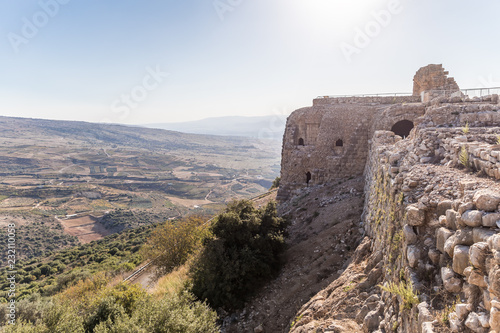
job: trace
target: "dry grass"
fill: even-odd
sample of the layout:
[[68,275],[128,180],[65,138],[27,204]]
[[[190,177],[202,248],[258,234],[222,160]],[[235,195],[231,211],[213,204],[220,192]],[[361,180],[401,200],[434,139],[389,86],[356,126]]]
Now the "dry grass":
[[178,268],[170,273],[160,278],[154,289],[152,290],[152,294],[158,297],[161,297],[165,295],[174,295],[179,293],[183,289],[185,285],[188,280],[188,265],[183,265]]

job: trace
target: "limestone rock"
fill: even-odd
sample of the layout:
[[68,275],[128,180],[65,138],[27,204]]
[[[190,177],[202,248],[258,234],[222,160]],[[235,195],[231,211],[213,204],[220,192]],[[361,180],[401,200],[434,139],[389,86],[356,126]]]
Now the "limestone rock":
[[468,316],[465,322],[465,326],[472,330],[473,332],[478,333],[487,333],[488,331],[486,328],[482,327],[481,323],[480,323],[478,314],[474,312],[471,312]]
[[453,312],[448,316],[450,328],[452,332],[460,332],[462,329],[462,321],[458,319],[457,313]]
[[474,194],[473,201],[477,209],[487,211],[495,211],[500,203],[500,194],[488,189],[479,190]]
[[411,205],[406,208],[407,218],[408,224],[412,226],[420,226],[424,224],[425,222],[425,211],[416,207],[416,206]]
[[464,212],[461,217],[463,223],[468,226],[473,227],[478,227],[482,225],[482,214],[480,211],[476,210],[470,210],[465,212]]
[[486,288],[487,286],[487,284],[484,279],[484,276],[477,271],[479,270],[472,270],[468,278],[468,283],[482,288]]
[[495,250],[499,251],[500,249],[500,234],[496,234],[488,238],[487,242],[491,250]]
[[489,322],[491,329],[496,331],[499,332],[500,332],[500,309],[494,308],[492,308],[490,314],[490,318]]
[[454,234],[454,232],[446,228],[440,227],[442,228],[437,229],[436,234],[436,245],[437,249],[443,253],[445,253],[444,247],[446,240]]
[[457,214],[458,214],[455,210],[451,209],[448,209],[446,212],[446,217],[447,227],[451,229],[456,230],[456,224]]
[[372,332],[378,328],[382,319],[382,318],[377,310],[373,310],[368,313],[364,319],[363,324],[363,328],[365,333],[367,333]]
[[496,227],[497,220],[498,221],[500,221],[500,213],[491,213],[483,216],[482,221],[483,222],[483,226],[488,227]]
[[488,238],[496,234],[496,233],[494,230],[482,228],[474,228],[473,231],[473,241],[474,243],[483,242],[487,242]]
[[485,261],[489,253],[489,248],[487,243],[483,242],[473,244],[470,248],[470,261],[474,267],[475,267],[483,271],[485,271]]
[[441,270],[441,278],[443,281],[444,286],[447,291],[452,293],[456,293],[460,292],[462,287],[462,283],[461,279],[457,278],[454,273],[453,270],[447,267],[442,267]]
[[433,317],[430,312],[428,308],[429,307],[427,303],[426,302],[422,302],[417,306],[418,310],[418,323],[419,327],[423,327],[423,324],[426,322],[431,322],[433,321]]
[[488,275],[489,275],[489,286],[488,290],[492,296],[497,297],[495,298],[500,298],[500,266],[496,266],[491,268]]
[[417,236],[414,231],[412,227],[408,225],[406,225],[403,227],[403,231],[405,238],[407,244],[413,244],[417,242]]
[[469,264],[469,246],[458,245],[454,247],[453,258],[453,263],[452,267],[455,272],[462,275],[464,270]]
[[465,245],[469,246],[473,244],[474,244],[473,235],[473,230],[470,228],[465,228],[457,231],[456,231],[455,235],[457,240],[456,244],[459,245]]
[[416,267],[421,256],[421,252],[419,248],[417,246],[411,245],[407,247],[407,257],[410,267],[414,268]]
[[444,251],[451,257],[453,257],[453,252],[457,242],[457,239],[455,235],[451,235],[445,242],[444,247]]

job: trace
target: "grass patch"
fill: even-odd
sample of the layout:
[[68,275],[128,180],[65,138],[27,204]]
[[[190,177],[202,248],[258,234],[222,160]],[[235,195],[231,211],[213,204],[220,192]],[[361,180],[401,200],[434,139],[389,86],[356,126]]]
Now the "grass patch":
[[406,283],[405,281],[401,281],[398,283],[390,282],[387,286],[378,285],[383,290],[389,292],[394,295],[400,296],[402,298],[403,304],[400,304],[400,310],[406,309],[410,310],[414,306],[418,304],[419,302],[418,296],[416,292],[414,292],[412,283]]

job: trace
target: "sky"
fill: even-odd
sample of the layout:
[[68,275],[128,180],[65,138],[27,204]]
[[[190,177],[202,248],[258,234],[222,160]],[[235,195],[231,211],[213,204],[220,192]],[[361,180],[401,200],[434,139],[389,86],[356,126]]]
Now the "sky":
[[223,116],[285,115],[298,108],[311,105],[316,96],[373,93],[412,92],[412,76],[421,67],[430,63],[443,64],[461,88],[500,87],[499,43],[496,37],[500,27],[500,3],[489,0],[466,1],[460,0],[137,0],[0,0],[0,115],[7,116],[132,124],[176,122]]

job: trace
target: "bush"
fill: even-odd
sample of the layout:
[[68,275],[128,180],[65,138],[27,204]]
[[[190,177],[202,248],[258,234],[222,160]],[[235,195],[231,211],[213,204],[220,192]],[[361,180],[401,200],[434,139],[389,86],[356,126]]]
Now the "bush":
[[157,227],[153,232],[149,240],[142,250],[142,257],[151,259],[157,271],[157,277],[164,275],[185,263],[196,250],[200,248],[202,241],[208,234],[208,227],[205,225],[206,219],[199,216],[191,216],[172,223],[168,222]]
[[207,300],[210,305],[228,309],[239,308],[244,304],[245,298],[251,294],[268,279],[278,272],[280,265],[280,255],[285,249],[284,235],[286,226],[285,221],[277,216],[275,203],[271,202],[264,208],[256,209],[250,200],[242,200],[230,203],[224,212],[217,216],[212,227],[213,237],[206,240],[205,247],[191,268],[190,274],[193,280],[192,292],[200,299]]

